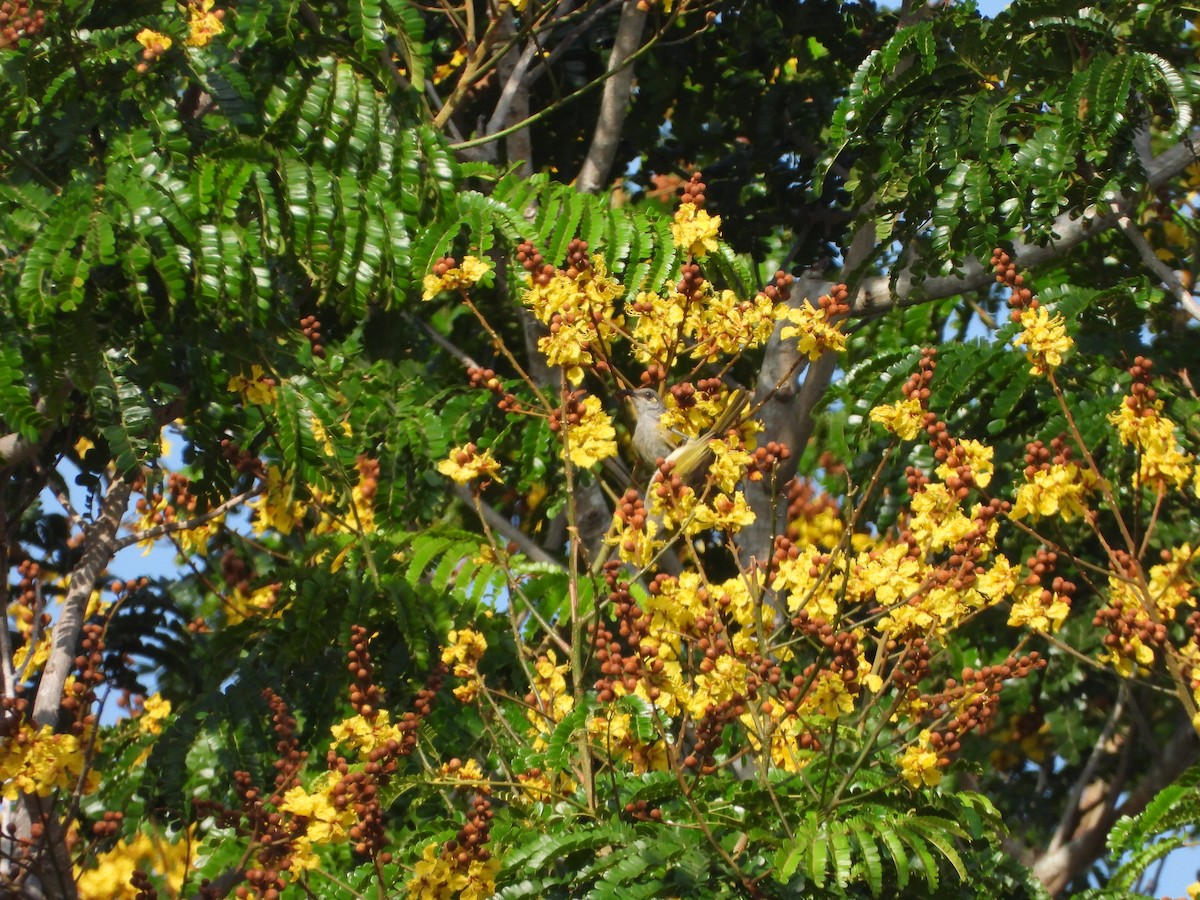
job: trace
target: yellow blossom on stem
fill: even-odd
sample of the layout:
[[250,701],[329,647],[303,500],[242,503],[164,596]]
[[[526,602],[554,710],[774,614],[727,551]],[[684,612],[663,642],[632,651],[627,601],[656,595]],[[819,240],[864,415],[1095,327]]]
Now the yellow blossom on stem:
[[172,709],[171,703],[156,692],[145,699],[142,705],[142,713],[138,719],[138,728],[143,734],[158,735],[162,733],[164,721],[170,716]]
[[781,339],[786,340],[797,337],[799,352],[808,356],[810,360],[815,361],[826,351],[843,352],[846,346],[845,336],[840,330],[840,325],[829,322],[827,310],[804,303],[796,307],[788,308],[785,317],[792,324],[784,327],[781,332]]
[[326,844],[340,842],[348,839],[350,829],[358,821],[351,806],[338,811],[332,800],[332,789],[337,782],[330,776],[334,773],[325,773],[307,790],[299,785],[290,788],[285,794],[278,809],[306,822],[305,837],[313,844]]
[[749,671],[744,663],[729,654],[721,654],[714,662],[712,669],[697,676],[695,680],[695,691],[688,704],[691,715],[695,718],[701,718],[709,707],[730,701],[736,695],[744,695],[747,689],[746,678]]
[[491,454],[490,450],[480,451],[473,442],[452,450],[448,458],[438,464],[438,472],[450,478],[457,483],[465,485],[477,478],[487,478],[500,482],[499,474],[500,464]]
[[441,658],[443,663],[452,666],[452,673],[459,678],[468,679],[467,683],[455,688],[453,693],[463,703],[473,701],[482,685],[482,680],[478,672],[478,663],[489,646],[483,635],[469,628],[451,630],[448,636],[448,643],[442,652]]
[[253,405],[270,405],[274,403],[276,394],[275,380],[267,376],[265,370],[257,364],[252,364],[251,369],[251,374],[249,378],[240,374],[232,376],[229,380],[227,387],[229,391],[239,393],[242,397],[244,402]]
[[564,428],[567,455],[573,464],[582,468],[588,468],[603,460],[617,455],[616,433],[611,419],[603,409],[600,399],[595,396],[588,396],[581,403],[583,408],[580,420],[575,424]]
[[1069,603],[1060,595],[1035,585],[1026,586],[1016,595],[1008,621],[1009,625],[1015,627],[1027,627],[1034,632],[1057,632],[1062,625],[1070,611]]
[[195,843],[190,836],[177,835],[173,842],[165,836],[142,829],[130,842],[122,839],[111,849],[97,855],[91,868],[76,871],[76,887],[80,900],[132,900],[146,895],[130,882],[136,869],[160,877],[173,896],[179,896],[182,889],[184,876],[193,866]]
[[1097,486],[1098,480],[1090,469],[1083,469],[1072,463],[1055,463],[1046,468],[1035,471],[1025,484],[1018,488],[1011,513],[1013,518],[1031,517],[1038,518],[1059,515],[1067,522],[1087,514],[1086,494]]
[[706,295],[695,314],[688,317],[683,334],[695,340],[690,356],[715,364],[722,356],[734,356],[745,350],[759,346],[770,337],[777,319],[784,314],[786,307],[781,303],[777,308],[764,293],[759,293],[753,300],[739,300],[733,291],[725,290],[716,294],[705,281]]
[[439,275],[432,273],[424,277],[422,300],[429,301],[442,292],[448,292],[472,287],[492,269],[490,263],[473,256],[466,256],[458,266],[448,268]]
[[1194,561],[1195,555],[1190,545],[1186,543],[1168,551],[1163,551],[1162,555],[1164,563],[1151,567],[1149,574],[1149,592],[1161,619],[1173,621],[1177,616],[1177,611],[1180,606],[1195,608],[1197,604],[1194,592],[1198,586],[1196,580],[1188,575],[1187,566]]
[[47,797],[55,790],[74,790],[86,765],[83,743],[72,734],[55,734],[50,726],[42,726],[39,730],[27,722],[6,739],[0,751],[0,796],[7,800],[16,800],[20,794],[34,794],[40,797]]
[[185,42],[186,46],[201,48],[207,46],[215,36],[224,32],[223,20],[224,10],[213,10],[214,0],[191,0],[185,8],[188,16],[189,35]]
[[638,316],[631,332],[633,356],[645,365],[654,362],[664,362],[679,355],[683,348],[682,334],[684,329],[685,311],[689,305],[687,298],[675,290],[663,296],[653,292],[640,292],[631,308]]
[[[956,454],[963,464],[969,468],[976,484],[980,488],[985,488],[989,484],[994,473],[994,465],[993,461],[994,449],[974,440],[964,439],[958,441],[956,445]],[[947,462],[939,466],[936,470],[938,477],[945,480],[957,473]]]
[[282,471],[275,465],[268,467],[265,491],[248,504],[254,512],[253,526],[256,534],[261,534],[267,530],[272,529],[284,535],[290,534],[297,522],[304,518],[306,506],[291,499],[289,486],[285,483]]
[[412,900],[482,900],[495,894],[495,877],[500,867],[500,860],[493,856],[484,862],[472,856],[466,864],[460,864],[455,855],[443,853],[441,841],[426,846],[421,859],[413,867],[414,876],[407,886],[406,896]]
[[926,485],[914,495],[911,501],[912,518],[909,523],[909,528],[921,548],[927,552],[938,552],[965,539],[976,527],[974,521],[964,514],[956,497],[945,485],[934,482]]
[[1026,356],[1031,365],[1030,374],[1045,374],[1062,364],[1063,355],[1073,347],[1073,340],[1067,335],[1065,319],[1057,313],[1051,318],[1045,306],[1022,310],[1020,321],[1024,330],[1014,340],[1014,345],[1027,347]]
[[137,34],[136,39],[146,50],[157,56],[162,54],[169,50],[173,43],[170,37],[147,28],[142,30]]
[[699,258],[710,252],[714,252],[718,249],[717,239],[721,222],[720,217],[710,216],[704,209],[698,209],[694,203],[682,203],[675,214],[671,229],[675,245],[686,253]]
[[391,724],[388,710],[378,710],[373,720],[357,714],[331,726],[331,733],[335,743],[346,746],[357,751],[360,759],[366,760],[372,751],[384,746],[390,741],[401,741],[403,736],[398,726]]
[[726,494],[718,494],[707,503],[698,503],[685,530],[687,534],[692,535],[711,529],[733,534],[738,532],[755,521],[755,515],[745,498],[743,492],[739,491],[731,497]]
[[854,699],[840,673],[827,670],[822,670],[805,695],[800,708],[802,713],[818,713],[832,720],[854,712]]
[[908,397],[894,404],[887,404],[874,407],[870,412],[870,420],[879,424],[902,440],[914,440],[923,426],[925,412],[918,397]]
[[938,764],[938,755],[930,746],[930,732],[924,729],[920,734],[916,743],[906,748],[899,760],[899,765],[904,778],[913,788],[918,789],[924,786],[934,787],[941,782],[942,771]]
[[1134,478],[1135,485],[1157,487],[1173,486],[1177,490],[1182,488],[1194,477],[1200,478],[1200,471],[1196,471],[1194,455],[1181,451],[1177,441],[1174,423],[1160,414],[1162,402],[1157,400],[1154,405],[1139,412],[1125,404],[1107,417],[1117,430],[1123,444],[1135,447],[1139,454],[1139,469]]
[[542,734],[548,733],[548,722],[559,723],[574,707],[574,698],[569,689],[565,677],[569,670],[569,663],[558,664],[555,651],[551,649],[537,659],[534,668],[534,678],[531,686],[532,708],[526,710],[527,718],[539,736],[534,749],[544,745]]

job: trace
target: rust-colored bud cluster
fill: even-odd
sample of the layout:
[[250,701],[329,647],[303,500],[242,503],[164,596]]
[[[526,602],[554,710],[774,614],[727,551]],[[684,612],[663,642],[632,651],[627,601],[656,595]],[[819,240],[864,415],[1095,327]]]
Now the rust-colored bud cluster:
[[45,14],[43,10],[32,10],[29,0],[4,0],[0,5],[0,50],[6,50],[16,46],[22,38],[31,39],[35,37],[45,28]]
[[72,734],[80,738],[96,724],[96,716],[93,709],[96,699],[95,689],[105,680],[102,670],[104,645],[103,636],[103,625],[90,621],[82,626],[79,654],[74,659],[76,675],[61,703],[61,709],[74,719],[69,728]]
[[266,477],[265,470],[261,459],[248,451],[240,448],[236,443],[228,439],[223,439],[220,443],[221,457],[236,470],[239,475],[247,475],[261,479]]
[[124,817],[124,813],[117,811],[105,811],[100,819],[94,822],[92,826],[92,834],[98,840],[104,840],[113,838],[119,833]]
[[590,258],[588,253],[589,245],[587,241],[579,239],[573,239],[568,243],[565,275],[573,280],[590,269]]
[[677,286],[677,291],[686,299],[689,304],[698,304],[703,302],[705,295],[704,286],[706,282],[702,274],[701,267],[697,264],[693,262],[681,265],[681,276]]
[[[620,683],[625,693],[634,693],[640,680],[646,679],[648,696],[655,700],[659,695],[659,688],[653,684],[653,675],[663,671],[663,663],[650,648],[642,648],[642,640],[650,623],[630,593],[628,584],[622,581],[610,582],[609,606],[614,612],[619,634],[630,652],[626,655],[604,622],[589,627],[601,676],[595,683],[600,702],[609,703],[616,699],[616,686]],[[656,578],[649,587],[652,593],[660,590],[661,580]]]
[[373,670],[370,653],[368,648],[369,636],[367,630],[362,626],[354,624],[351,628],[351,648],[348,654],[348,670],[354,680],[350,693],[350,702],[356,713],[369,721],[374,721],[378,715],[381,697],[378,687],[373,683]]
[[308,315],[301,318],[299,323],[304,336],[310,343],[313,356],[319,358],[324,358],[325,350],[322,341],[321,323],[315,315]]
[[544,287],[549,285],[555,276],[556,270],[553,265],[548,264],[532,242],[525,241],[517,246],[517,260],[530,276],[534,285]]
[[756,448],[752,455],[752,460],[748,465],[747,470],[748,478],[753,481],[760,481],[778,465],[790,458],[791,452],[787,445],[774,441],[770,441],[766,444]]
[[829,293],[820,297],[818,301],[818,306],[825,311],[828,320],[832,321],[845,316],[851,312],[851,306],[849,300],[849,290],[846,284],[840,283],[833,286]]
[[1125,405],[1131,409],[1140,417],[1144,417],[1156,415],[1155,405],[1157,398],[1157,392],[1150,385],[1151,371],[1153,367],[1153,362],[1147,358],[1138,355],[1128,370],[1133,380],[1129,393],[1124,399]]
[[[490,799],[481,791],[471,798],[470,809],[467,821],[453,839],[446,841],[443,847],[443,859],[452,860],[459,868],[464,868],[474,861],[484,862],[492,857],[486,846],[490,838],[490,826],[493,815]],[[460,760],[452,759],[449,764],[453,772],[462,765]]]
[[1019,321],[1022,311],[1026,309],[1037,309],[1039,302],[1023,276],[1018,273],[1012,257],[1001,248],[995,248],[989,263],[995,271],[996,282],[1007,286],[1011,291],[1008,303],[1012,310],[1010,314],[1012,321]]
[[583,402],[587,392],[583,389],[564,392],[562,406],[552,411],[547,425],[552,433],[558,433],[564,425],[577,426],[582,420],[585,410]]
[[644,799],[625,803],[624,812],[625,816],[634,821],[652,822],[659,823],[663,820],[662,810],[652,806]]

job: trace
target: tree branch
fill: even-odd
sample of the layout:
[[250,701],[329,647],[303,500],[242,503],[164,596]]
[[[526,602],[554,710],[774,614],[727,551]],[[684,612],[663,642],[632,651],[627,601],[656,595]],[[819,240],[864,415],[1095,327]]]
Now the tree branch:
[[[993,274],[980,260],[971,259],[955,274],[916,280],[910,266],[903,269],[896,278],[893,289],[890,276],[880,276],[864,280],[854,298],[852,315],[866,317],[880,315],[895,307],[930,302],[986,287],[993,281]],[[1044,245],[1014,242],[1013,255],[1023,267],[1032,268],[1057,258],[1099,233],[1118,224],[1118,216],[1129,215],[1136,203],[1140,192],[1130,189],[1107,201],[1105,209],[1092,205],[1078,215],[1068,212],[1056,218],[1053,229],[1058,238]],[[1151,161],[1147,168],[1146,189],[1154,190],[1176,177],[1198,158],[1192,142],[1200,140],[1200,128]]]
[[635,0],[628,0],[623,9],[606,71],[613,73],[605,84],[593,138],[576,183],[577,189],[582,193],[594,193],[602,188],[611,171],[627,114],[634,74],[633,66],[628,64],[640,45],[647,14]]
[[[481,502],[479,507],[482,512],[484,520],[489,527],[515,544],[521,552],[534,561],[561,567],[561,562],[550,555],[488,504]],[[452,490],[456,497],[474,509],[475,499],[471,491],[462,485],[454,484]]]
[[1136,786],[1125,797],[1120,805],[1113,805],[1072,839],[1057,849],[1043,855],[1033,866],[1034,873],[1052,894],[1059,894],[1073,878],[1089,866],[1105,852],[1107,835],[1119,817],[1135,815],[1142,811],[1158,792],[1179,777],[1200,758],[1200,744],[1195,731],[1188,723],[1177,729],[1164,748],[1161,756]]

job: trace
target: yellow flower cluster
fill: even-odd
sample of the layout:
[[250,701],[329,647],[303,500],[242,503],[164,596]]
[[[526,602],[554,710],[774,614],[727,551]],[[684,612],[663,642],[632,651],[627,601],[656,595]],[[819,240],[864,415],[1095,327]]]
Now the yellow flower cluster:
[[422,299],[428,301],[442,293],[473,287],[479,280],[491,270],[491,264],[474,256],[466,256],[457,267],[450,268],[440,275],[430,273],[424,277]]
[[1035,632],[1044,633],[1058,632],[1070,611],[1069,605],[1060,595],[1043,589],[1036,585],[1022,587],[1015,596],[1008,621],[1009,625],[1015,627],[1026,627]]
[[495,893],[495,878],[500,866],[500,861],[494,857],[482,862],[473,856],[466,865],[461,865],[454,856],[442,855],[440,842],[436,842],[425,847],[422,858],[413,866],[414,876],[407,886],[407,897],[413,900],[484,900]]
[[251,373],[249,377],[239,374],[233,376],[229,379],[227,390],[241,394],[244,403],[255,405],[273,405],[276,397],[276,389],[274,379],[268,376],[263,368],[254,363],[251,367]]
[[499,482],[500,463],[491,455],[490,449],[481,451],[472,442],[452,449],[448,458],[438,464],[438,472],[450,478],[457,483],[465,485],[477,478],[486,478]]
[[47,798],[54,790],[74,790],[86,766],[84,747],[78,738],[70,734],[55,734],[49,725],[38,728],[27,722],[15,734],[8,737],[0,748],[0,794],[5,800],[14,801],[23,793]]
[[545,738],[552,729],[553,724],[561,721],[574,707],[574,699],[565,680],[570,668],[569,663],[558,664],[555,650],[551,649],[536,660],[533,675],[533,682],[528,700],[532,700],[532,705],[525,711],[531,726],[531,734],[536,735],[533,747],[537,752],[545,749]]
[[564,427],[567,454],[572,463],[582,468],[588,468],[603,460],[617,455],[616,433],[611,419],[603,409],[599,397],[589,395],[580,404],[583,408],[580,420],[575,424]]
[[909,441],[917,438],[924,421],[925,412],[918,397],[909,397],[896,403],[877,406],[870,411],[870,420],[879,424],[902,440]]
[[1073,342],[1066,332],[1066,323],[1064,318],[1057,313],[1051,318],[1043,305],[1035,308],[1027,308],[1022,311],[1020,321],[1024,331],[1017,336],[1014,341],[1015,345],[1027,347],[1026,356],[1031,365],[1030,374],[1045,374],[1062,364],[1063,355],[1072,348]]
[[130,882],[134,872],[138,870],[159,876],[166,883],[171,896],[179,896],[185,874],[191,867],[193,858],[188,851],[196,845],[186,836],[178,835],[174,841],[168,841],[165,835],[155,834],[142,829],[130,843],[122,839],[111,849],[98,855],[92,868],[76,872],[76,887],[80,900],[132,900],[145,895]]
[[156,692],[145,699],[142,705],[142,711],[138,719],[138,728],[143,734],[158,735],[162,733],[164,721],[169,717],[172,710],[172,704]]
[[171,48],[173,42],[170,37],[147,28],[142,30],[137,34],[136,39],[144,48],[156,57],[161,55]]
[[1011,514],[1015,518],[1030,517],[1034,519],[1059,515],[1067,522],[1086,515],[1088,508],[1084,499],[1099,483],[1091,469],[1081,468],[1073,463],[1055,463],[1044,469],[1037,470],[1017,490]]
[[930,746],[930,732],[924,729],[920,734],[916,743],[908,746],[898,761],[904,779],[914,788],[925,786],[933,787],[940,783],[942,776],[942,771],[938,764],[938,755]]
[[675,245],[686,253],[698,258],[705,256],[708,252],[715,252],[718,247],[717,240],[721,221],[720,217],[710,216],[705,210],[697,208],[695,204],[686,202],[681,204],[675,214],[671,229]]
[[303,519],[307,508],[303,503],[293,500],[290,487],[285,481],[282,470],[277,465],[268,466],[265,491],[248,504],[254,512],[253,528],[258,535],[270,529],[285,535],[290,534],[298,522]]
[[571,384],[578,385],[583,380],[584,368],[595,363],[597,352],[607,357],[609,347],[623,325],[623,317],[616,312],[615,302],[623,295],[623,286],[609,277],[603,258],[597,255],[592,258],[590,267],[581,269],[573,278],[564,272],[557,272],[545,285],[531,278],[522,300],[550,332],[538,340],[538,348],[544,354],[549,365],[562,368]]
[[186,7],[182,7],[188,18],[189,35],[185,42],[186,46],[201,48],[207,46],[215,36],[224,32],[223,20],[224,10],[213,10],[215,0],[190,0]]
[[[336,772],[329,771],[321,774],[308,791],[299,784],[286,791],[279,806],[279,810],[303,821],[305,829],[304,835],[307,844],[328,844],[348,840],[350,829],[358,822],[353,809],[350,805],[341,810],[337,809],[332,801],[333,789],[341,778]],[[305,863],[316,862],[316,857],[311,852],[301,854]],[[310,868],[308,864],[299,868]]]
[[828,314],[825,309],[806,303],[787,309],[786,318],[791,324],[782,328],[781,335],[782,340],[798,339],[798,351],[808,356],[810,360],[815,361],[826,351],[840,352],[846,349],[846,337],[840,330],[840,325],[830,322]]
[[332,726],[331,733],[335,743],[355,750],[361,760],[366,760],[374,750],[387,745],[389,741],[402,742],[403,735],[398,726],[390,722],[389,710],[381,709],[376,711],[374,719],[368,719],[361,715],[355,715]]
[[465,703],[474,700],[482,686],[482,679],[478,672],[478,663],[489,646],[483,635],[471,629],[464,628],[451,631],[448,636],[448,645],[443,649],[441,657],[443,663],[452,666],[452,673],[457,677],[469,680],[466,683],[455,688],[453,692],[460,701]]
[[1181,450],[1178,444],[1174,422],[1161,415],[1162,401],[1156,401],[1154,406],[1143,410],[1141,415],[1124,402],[1118,410],[1109,415],[1109,421],[1114,425],[1123,444],[1134,447],[1139,452],[1139,468],[1134,480],[1135,485],[1162,489],[1168,487],[1181,489],[1194,478],[1200,490],[1200,470],[1196,469],[1194,456]]

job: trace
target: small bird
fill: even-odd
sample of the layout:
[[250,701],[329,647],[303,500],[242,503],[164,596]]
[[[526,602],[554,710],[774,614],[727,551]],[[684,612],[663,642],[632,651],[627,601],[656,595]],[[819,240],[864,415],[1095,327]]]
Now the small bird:
[[708,445],[714,438],[721,437],[738,422],[749,401],[747,393],[740,389],[733,391],[728,404],[710,430],[698,437],[685,440],[683,436],[663,426],[662,421],[666,408],[664,401],[654,389],[645,387],[626,392],[627,397],[633,406],[637,419],[632,441],[634,449],[642,461],[652,467],[657,467],[660,458],[674,465],[673,471],[685,480],[705,464],[709,454]]

